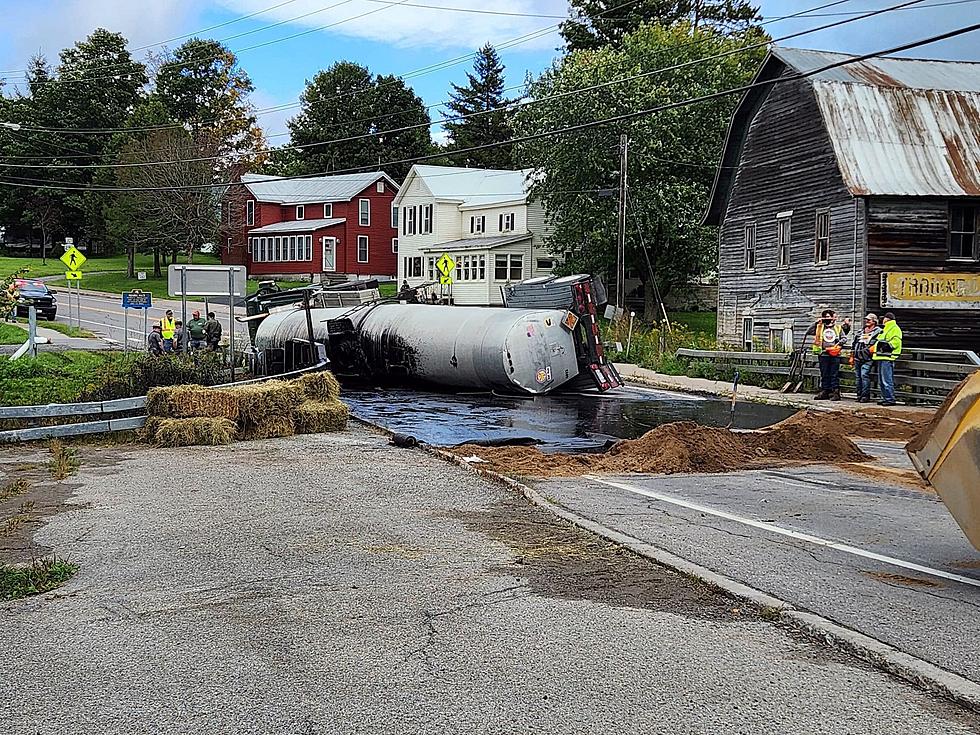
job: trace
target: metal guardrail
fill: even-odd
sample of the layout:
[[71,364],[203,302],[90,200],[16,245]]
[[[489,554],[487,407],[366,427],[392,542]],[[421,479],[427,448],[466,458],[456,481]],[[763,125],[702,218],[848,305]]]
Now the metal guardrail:
[[[896,361],[895,380],[896,386],[908,387],[912,390],[897,390],[897,396],[918,401],[938,403],[964,378],[980,369],[980,359],[975,352],[964,350],[911,349],[902,354],[932,359],[910,359],[903,357]],[[791,353],[779,353],[701,350],[682,348],[676,351],[676,357],[694,360],[703,360],[735,368],[741,372],[788,376]],[[807,355],[808,364],[803,369],[803,377],[815,379],[819,377],[819,368],[815,360]],[[846,383],[853,380],[853,372],[844,362],[842,377]]]
[[[0,419],[38,420],[47,418],[82,415],[89,416],[111,416],[100,420],[48,426],[32,427],[0,431],[0,444],[50,439],[137,429],[142,427],[147,419],[146,415],[122,418],[110,418],[114,414],[145,409],[147,400],[146,395],[100,402],[89,402],[69,404],[48,404],[44,405],[0,407]],[[248,380],[222,384],[208,387],[222,389],[260,383],[275,379],[288,379],[324,369],[329,365],[328,361],[322,360],[313,366],[277,375],[260,377]]]

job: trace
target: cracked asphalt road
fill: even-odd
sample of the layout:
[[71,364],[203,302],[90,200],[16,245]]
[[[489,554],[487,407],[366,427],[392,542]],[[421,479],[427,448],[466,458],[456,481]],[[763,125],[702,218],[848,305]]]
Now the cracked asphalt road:
[[976,717],[819,644],[799,639],[713,591],[563,524],[501,487],[420,452],[390,448],[385,438],[358,428],[345,434],[302,437],[178,451],[86,448],[71,499],[78,507],[54,517],[37,533],[38,541],[81,564],[81,571],[64,588],[41,597],[0,604],[0,716],[5,733],[660,733],[977,733]]

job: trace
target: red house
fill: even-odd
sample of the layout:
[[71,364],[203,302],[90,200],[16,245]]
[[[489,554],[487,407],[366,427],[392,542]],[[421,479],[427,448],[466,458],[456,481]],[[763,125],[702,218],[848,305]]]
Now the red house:
[[324,177],[293,179],[245,173],[241,179],[243,186],[231,188],[224,203],[225,241],[221,250],[223,263],[245,265],[250,277],[291,277],[307,275],[314,281],[331,281],[369,277],[394,278],[397,273],[397,221],[391,205],[399,186],[384,172],[369,172]]

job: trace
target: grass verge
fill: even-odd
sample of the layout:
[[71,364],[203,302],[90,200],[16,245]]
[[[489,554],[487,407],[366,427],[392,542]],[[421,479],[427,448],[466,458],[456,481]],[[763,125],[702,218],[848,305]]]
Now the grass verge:
[[10,323],[0,323],[0,345],[20,345],[27,339],[27,331]]
[[62,352],[42,352],[35,358],[25,357],[13,362],[5,357],[0,357],[0,405],[31,405],[73,402],[87,388],[98,382],[104,376],[125,363],[127,356],[119,353],[105,352],[66,351]]
[[52,556],[45,558],[34,559],[30,564],[22,566],[0,565],[0,599],[7,600],[17,599],[50,591],[60,586],[73,576],[79,567],[72,562]]
[[[63,274],[67,269],[59,259],[62,251],[59,246],[50,252],[46,264],[39,258],[12,257],[6,256],[0,257],[0,280],[24,268],[28,269],[28,276],[33,278]],[[106,272],[110,271],[125,272],[127,268],[127,258],[124,254],[104,257],[89,257],[82,270],[89,272]],[[135,259],[135,267],[137,271],[152,271],[153,265],[152,254],[138,254]],[[219,264],[218,256],[195,253],[193,260],[194,264]],[[186,256],[180,256],[177,262],[186,262]]]

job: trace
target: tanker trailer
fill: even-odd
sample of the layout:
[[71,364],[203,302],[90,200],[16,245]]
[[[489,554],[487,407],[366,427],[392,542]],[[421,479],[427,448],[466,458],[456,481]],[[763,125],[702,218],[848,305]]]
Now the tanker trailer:
[[[335,372],[375,379],[404,382],[419,381],[448,387],[487,389],[543,394],[575,379],[580,373],[582,335],[575,334],[580,320],[569,311],[558,309],[527,309],[444,306],[380,301],[352,307],[310,309],[314,341],[324,344]],[[308,339],[310,329],[305,308],[274,310],[258,324],[254,342],[258,352],[280,349],[292,342]]]

